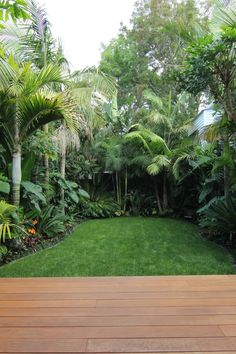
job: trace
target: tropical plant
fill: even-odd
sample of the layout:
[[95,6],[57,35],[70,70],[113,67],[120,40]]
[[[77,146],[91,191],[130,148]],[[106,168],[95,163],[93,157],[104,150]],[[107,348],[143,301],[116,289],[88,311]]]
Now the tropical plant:
[[96,201],[91,201],[87,199],[81,199],[80,208],[79,212],[78,213],[80,217],[93,218],[99,218],[119,216],[122,215],[122,210],[121,212],[120,207],[117,203],[110,199],[104,199]]
[[209,229],[213,233],[222,232],[228,234],[231,242],[232,242],[235,236],[236,230],[236,199],[233,197],[228,195],[227,197],[216,197],[212,199],[209,203],[202,208],[197,211],[200,215],[200,226]]
[[121,173],[123,166],[124,160],[122,154],[122,137],[109,137],[111,138],[104,139],[100,142],[97,143],[95,147],[97,151],[97,155],[100,159],[100,163],[103,164],[104,171],[114,174],[114,189],[117,203],[121,206],[121,194],[122,196],[121,187]]
[[[68,92],[56,93],[49,89],[48,85],[54,82],[62,82],[63,80],[60,69],[56,66],[50,64],[39,71],[35,70],[30,64],[20,65],[10,56],[8,62],[3,61],[0,69],[0,73],[5,79],[0,87],[1,105],[2,113],[0,117],[0,126],[1,128],[0,135],[2,143],[6,149],[12,153],[12,173],[13,205],[19,205],[20,197],[21,169],[21,147],[22,143],[26,138],[40,127],[49,122],[60,119],[65,119],[72,129],[75,127],[75,105]],[[7,75],[3,74],[5,69],[7,69]]]
[[14,21],[18,19],[24,20],[29,19],[28,7],[27,6],[27,1],[23,0],[1,0],[0,5],[0,17],[2,21],[6,22],[9,18]]
[[10,192],[10,184],[7,177],[0,173],[0,193],[5,193],[3,194],[8,195]]
[[41,212],[41,208],[47,204],[45,196],[43,193],[43,188],[39,185],[33,183],[29,181],[24,181],[20,184],[23,188],[23,198],[26,202],[27,208],[30,209],[30,208],[35,209],[40,212]]
[[6,201],[2,200],[0,202],[0,244],[1,242],[5,243],[6,239],[11,239],[11,238],[16,235],[13,233],[14,229],[19,231],[19,233],[26,233],[23,228],[16,224],[12,222],[12,215],[16,210],[16,206],[9,204]]
[[8,251],[7,247],[4,245],[0,245],[0,263],[2,261],[3,257],[7,255]]
[[[126,144],[130,144],[134,146],[136,152],[129,164],[136,166],[136,168],[140,168],[148,173],[150,176],[156,176],[162,171],[170,166],[170,161],[168,157],[170,151],[164,140],[162,138],[151,131],[142,127],[141,125],[134,125],[124,137]],[[166,185],[164,180],[163,189],[163,207],[161,201],[160,192],[157,183],[157,179],[154,177],[153,181],[155,193],[158,209],[160,214],[164,212],[163,208],[167,210],[166,189]]]
[[59,212],[54,206],[48,205],[44,210],[38,214],[37,219],[38,223],[37,224],[37,232],[41,235],[45,235],[49,237],[53,237],[64,232],[65,228],[64,223],[65,218],[62,214],[60,210]]

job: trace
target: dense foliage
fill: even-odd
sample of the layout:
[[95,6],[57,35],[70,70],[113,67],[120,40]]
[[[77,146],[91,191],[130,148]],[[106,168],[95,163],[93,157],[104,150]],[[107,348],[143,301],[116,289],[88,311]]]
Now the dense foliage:
[[[0,252],[4,261],[14,258],[28,250],[35,250],[59,238],[78,221],[85,218],[100,218],[127,215],[184,217],[199,223],[204,234],[217,239],[228,239],[233,244],[236,230],[234,221],[236,184],[236,143],[235,139],[236,105],[236,11],[234,2],[182,0],[137,0],[129,27],[122,26],[118,35],[103,48],[99,67],[72,72],[60,44],[53,38],[46,11],[33,0],[0,1],[0,16],[2,20],[0,27],[0,189]],[[215,112],[215,119],[203,125],[201,130],[194,129],[199,108],[210,104]]]

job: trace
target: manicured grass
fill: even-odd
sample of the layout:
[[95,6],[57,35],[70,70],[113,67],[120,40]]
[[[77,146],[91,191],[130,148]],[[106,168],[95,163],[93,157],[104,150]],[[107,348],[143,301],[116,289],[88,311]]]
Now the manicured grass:
[[44,250],[4,266],[0,268],[0,277],[64,276],[147,275],[190,274],[222,274],[233,273],[232,259],[227,251],[213,243],[206,241],[200,237],[196,226],[186,222],[172,219],[131,217],[133,218],[119,218],[88,221],[80,225],[73,234],[60,244],[50,249]]

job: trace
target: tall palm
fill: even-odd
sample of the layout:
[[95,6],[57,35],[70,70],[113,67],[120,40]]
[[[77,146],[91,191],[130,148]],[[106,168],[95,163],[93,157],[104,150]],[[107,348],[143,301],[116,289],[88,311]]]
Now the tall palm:
[[[52,36],[50,26],[45,9],[33,0],[26,0],[29,18],[27,22],[22,24],[9,22],[0,30],[0,39],[6,50],[13,50],[20,60],[24,62],[28,61],[33,62],[40,70],[49,63],[55,62],[56,55],[55,52],[55,41]],[[49,180],[49,158],[47,154],[44,155],[45,179],[45,186],[48,186]],[[42,127],[46,134],[48,134],[48,125],[46,124]]]
[[165,99],[158,97],[153,91],[145,90],[143,95],[149,106],[148,123],[155,133],[156,133],[164,139],[168,147],[171,149],[178,145],[181,140],[187,136],[192,121],[185,110],[185,106],[188,106],[189,95],[185,93],[181,94],[175,101],[170,90],[168,97],[164,98]]
[[[62,178],[65,178],[66,158],[68,149],[78,150],[81,144],[79,135],[83,133],[83,139],[86,138],[92,143],[94,135],[98,129],[104,126],[105,122],[104,116],[102,111],[104,103],[109,101],[117,91],[114,80],[95,69],[85,69],[87,70],[77,71],[71,75],[71,79],[68,83],[68,88],[76,103],[76,110],[77,114],[76,118],[78,131],[71,131],[70,127],[67,126],[66,121],[62,122],[61,126],[57,129],[53,135],[56,140],[60,150],[60,173]],[[64,213],[64,190],[61,186],[60,196],[61,195],[62,212]],[[69,66],[64,65],[64,70],[69,76]],[[62,52],[61,53],[60,57],[63,63],[66,64],[66,62]]]
[[208,160],[204,160],[204,158],[200,158],[196,161],[198,166],[205,165],[207,164],[212,167],[212,173],[223,171],[224,190],[224,194],[226,197],[229,193],[231,186],[236,183],[235,174],[236,174],[235,151],[234,147],[235,135],[235,123],[231,121],[230,123],[225,115],[222,115],[220,119],[204,128],[203,135],[207,142],[217,144],[218,146],[218,156],[215,154],[210,158]]
[[167,185],[169,172],[171,171],[171,176],[176,170],[181,161],[186,160],[189,148],[192,143],[189,138],[187,139],[189,128],[190,128],[192,119],[189,118],[189,112],[187,112],[185,107],[188,107],[189,95],[185,93],[181,94],[175,100],[172,96],[171,90],[167,97],[163,99],[158,96],[152,91],[146,90],[144,93],[144,97],[148,103],[150,112],[148,116],[148,123],[155,133],[163,138],[170,151],[166,157],[166,158],[162,156],[155,158],[149,168],[149,173],[153,174],[157,174],[162,170],[163,182],[163,208],[168,209],[167,190]]
[[[165,169],[168,169],[170,165],[170,158],[169,160],[170,151],[166,143],[162,138],[151,131],[137,124],[131,127],[129,131],[124,137],[125,142],[134,146],[135,147],[134,151],[135,151],[134,155],[130,163],[145,170],[150,176],[156,176]],[[160,197],[160,192],[158,187],[156,178],[154,177],[153,180],[156,199],[158,207],[159,213],[163,213],[163,209],[167,209],[167,198],[166,193],[165,186],[163,186],[163,206]]]
[[28,136],[36,130],[49,122],[59,119],[65,119],[72,128],[75,126],[75,110],[74,102],[67,92],[61,93],[57,93],[49,88],[52,83],[58,83],[64,81],[59,68],[50,64],[39,71],[34,69],[32,65],[28,64],[19,65],[11,56],[8,63],[4,63],[8,71],[8,75],[6,75],[6,70],[2,70],[0,65],[0,77],[4,78],[0,86],[1,108],[0,122],[1,128],[0,133],[2,144],[12,153],[12,175],[13,201],[14,205],[19,205],[20,199],[21,167],[21,144]]
[[122,137],[114,137],[114,136],[102,140],[95,145],[97,155],[101,162],[105,166],[103,166],[106,171],[111,171],[113,180],[115,195],[116,193],[116,200],[119,205],[121,205],[121,172],[123,167],[122,144]]

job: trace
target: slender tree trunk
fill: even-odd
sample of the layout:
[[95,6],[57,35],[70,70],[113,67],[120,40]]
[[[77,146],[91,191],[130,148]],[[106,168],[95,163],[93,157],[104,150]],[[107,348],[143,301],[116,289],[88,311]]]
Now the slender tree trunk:
[[119,177],[118,172],[117,170],[115,174],[116,182],[116,194],[117,202],[120,206],[119,191]]
[[36,184],[38,183],[38,175],[39,171],[40,157],[38,156],[36,156],[35,163],[35,165],[33,169],[32,176],[32,182]]
[[22,178],[21,171],[21,149],[20,145],[15,145],[13,153],[12,162],[12,201],[15,206],[19,206],[20,202],[20,194],[21,176]]
[[127,166],[125,169],[125,186],[124,190],[125,188],[124,193],[124,213],[126,210],[127,197],[128,189],[128,175]]
[[230,188],[229,185],[229,175],[227,166],[224,166],[224,196],[228,196]]
[[[49,159],[48,154],[45,153],[44,157],[44,161],[45,175],[44,181],[46,192],[48,191],[49,187]],[[47,48],[48,50],[47,42],[45,36],[45,32],[43,35],[42,43],[43,61],[43,66],[46,66],[47,64]],[[48,124],[45,124],[43,127],[43,131],[47,134],[48,134]]]
[[118,176],[119,180],[119,195],[120,207],[121,205],[122,199],[121,184],[121,175],[119,172]]
[[[60,170],[61,178],[65,179],[65,175],[66,157],[66,138],[63,129],[63,134],[61,144],[61,150],[60,155],[61,153],[60,166]],[[61,201],[62,207],[62,213],[65,214],[65,207],[64,203],[65,199],[65,192],[63,187],[61,187],[60,190]]]
[[[224,194],[226,197],[229,193],[230,189],[230,183],[229,170],[227,166],[225,164],[224,169]],[[224,141],[223,154],[229,157],[230,155],[231,157],[229,142],[227,138]]]
[[164,170],[163,181],[163,207],[164,211],[168,209],[168,202],[167,187],[167,182],[166,173]]
[[114,192],[116,195],[116,187],[114,179],[114,175],[112,172],[112,183]]
[[[44,161],[45,175],[44,182],[46,191],[47,189],[48,191],[49,181],[49,159],[48,154],[45,153],[44,156]],[[48,133],[48,124],[47,124],[43,126],[43,130],[47,135]]]
[[163,209],[162,209],[160,197],[156,181],[155,177],[154,179],[154,185],[155,195],[157,203],[159,213],[161,214],[163,213]]
[[15,206],[19,206],[20,202],[20,188],[22,175],[21,168],[21,146],[19,142],[19,130],[18,121],[16,116],[16,112],[17,108],[15,105],[15,110],[14,125],[13,130],[14,128],[14,143],[12,159],[12,202]]

